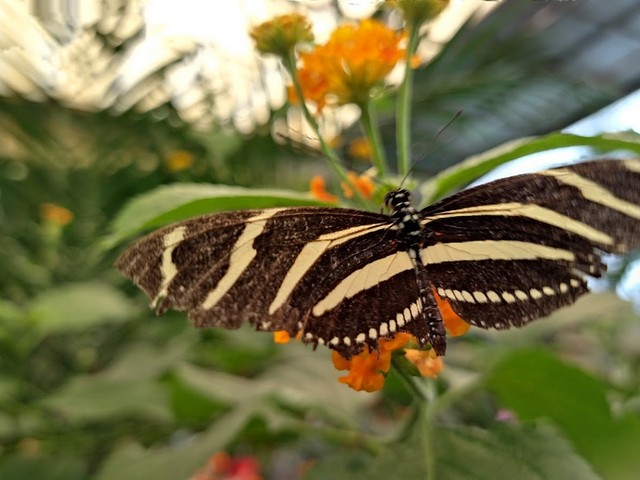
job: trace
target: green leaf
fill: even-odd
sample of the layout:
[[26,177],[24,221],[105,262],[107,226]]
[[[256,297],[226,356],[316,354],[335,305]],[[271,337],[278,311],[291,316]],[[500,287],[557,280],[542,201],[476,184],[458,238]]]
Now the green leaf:
[[154,346],[140,342],[131,345],[106,369],[99,374],[106,380],[118,382],[131,382],[148,380],[158,378],[184,358],[192,344],[188,336],[179,336],[161,347]]
[[76,330],[85,330],[95,325],[110,322],[122,322],[128,320],[137,310],[129,299],[110,285],[98,282],[71,284],[46,291],[35,298],[29,307],[29,314],[37,328],[44,334],[48,334]]
[[587,462],[574,452],[571,445],[550,426],[542,424],[509,425],[504,424],[489,430],[471,426],[455,426],[438,428],[434,433],[433,443],[436,451],[436,478],[451,480],[479,480],[483,479],[502,480],[564,480],[573,478],[583,480],[596,480],[600,478],[593,471]]
[[294,343],[281,346],[275,365],[267,369],[260,376],[250,379],[222,372],[205,369],[186,364],[181,365],[176,373],[185,384],[219,402],[229,405],[237,405],[243,402],[266,401],[273,400],[294,410],[312,411],[326,419],[330,419],[344,426],[353,426],[358,413],[369,401],[367,395],[352,390],[336,380],[342,374],[333,367],[327,351],[323,349],[314,352],[308,347]]
[[16,304],[7,300],[0,299],[0,321],[5,322],[16,323],[23,320],[24,316],[23,310]]
[[137,444],[129,443],[115,449],[104,463],[96,478],[100,480],[135,480],[142,479],[165,480],[186,479],[191,477],[199,468],[203,467],[210,456],[226,447],[248,422],[255,412],[253,409],[237,408],[214,423],[204,432],[180,444],[168,446],[144,448]]
[[122,209],[111,225],[112,235],[105,240],[104,245],[107,249],[129,237],[136,235],[143,231],[195,216],[227,210],[295,206],[311,206],[326,205],[325,203],[315,200],[308,195],[286,190],[264,189],[251,189],[223,185],[195,184],[182,183],[163,186],[134,198]]
[[599,480],[588,464],[573,451],[571,445],[548,425],[511,425],[503,424],[489,430],[471,426],[454,425],[434,428],[430,442],[433,446],[433,452],[427,448],[426,438],[427,432],[416,424],[410,436],[402,441],[388,444],[375,457],[362,452],[344,453],[329,456],[316,464],[306,478],[310,480],[329,478],[348,480],[365,478],[369,480],[396,478],[429,478],[429,460],[434,466],[433,477],[437,479],[456,480],[563,480],[574,478],[584,480]]
[[569,147],[590,147],[603,152],[622,150],[640,154],[640,135],[626,132],[620,134],[607,134],[596,136],[585,136],[563,133],[552,133],[548,135],[539,137],[529,137],[510,141],[483,153],[470,157],[454,166],[443,171],[422,185],[421,190],[425,204],[430,204],[455,190],[459,189],[501,165],[524,156],[545,151]]
[[99,421],[114,421],[119,418],[134,416],[160,422],[166,422],[172,420],[167,392],[160,384],[150,381],[118,381],[107,379],[98,374],[92,376],[76,377],[58,391],[45,399],[42,404],[70,422],[75,424]]
[[0,478],[9,480],[30,479],[65,480],[81,480],[87,478],[84,465],[81,459],[68,456],[63,456],[58,453],[54,456],[24,455],[18,455],[5,457],[0,468]]
[[640,459],[635,452],[640,441],[640,420],[638,416],[630,414],[622,418],[613,418],[607,398],[607,391],[604,384],[586,373],[557,359],[548,353],[534,350],[517,351],[505,357],[488,372],[485,383],[498,397],[505,407],[512,410],[523,420],[542,418],[550,419],[575,446],[577,451],[587,459],[604,477],[617,479],[636,478],[640,467]]

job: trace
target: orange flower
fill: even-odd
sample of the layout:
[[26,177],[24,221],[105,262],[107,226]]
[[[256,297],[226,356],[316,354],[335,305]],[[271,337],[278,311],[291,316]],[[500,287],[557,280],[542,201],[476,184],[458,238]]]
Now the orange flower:
[[450,336],[458,336],[462,335],[468,331],[470,327],[470,324],[466,322],[454,312],[448,300],[439,296],[436,290],[432,289],[434,297],[447,331]]
[[291,338],[287,331],[281,330],[282,331],[277,331],[273,332],[274,342],[280,344],[285,344],[289,342]]
[[62,226],[68,225],[74,219],[74,214],[68,209],[52,203],[45,203],[40,206],[40,215],[41,219],[51,224]]
[[347,173],[349,179],[349,183],[341,183],[343,193],[346,198],[352,198],[354,194],[351,185],[355,186],[361,194],[363,198],[367,199],[371,198],[375,190],[375,185],[369,176],[365,175],[358,175],[351,171]]
[[[281,344],[285,344],[289,342],[292,338],[288,332],[284,330],[280,330],[278,331],[274,331],[273,334],[274,343]],[[296,341],[300,339],[302,334],[301,332],[298,332],[294,338]]]
[[336,369],[341,370],[349,370],[348,375],[337,378],[339,382],[346,384],[355,390],[371,392],[379,390],[383,387],[385,380],[385,374],[389,371],[391,363],[391,355],[393,351],[402,348],[408,341],[412,339],[412,335],[405,333],[398,333],[393,338],[387,339],[384,338],[379,340],[379,352],[373,352],[367,347],[361,352],[348,360],[335,351],[332,351],[332,360]]
[[168,155],[165,161],[166,166],[169,171],[173,172],[177,172],[189,168],[193,163],[194,158],[193,154],[185,150],[175,150]]
[[[315,103],[319,112],[329,102],[340,104],[353,103],[363,105],[369,98],[372,88],[380,84],[404,55],[404,49],[399,46],[404,39],[404,34],[397,33],[376,20],[366,20],[357,25],[344,25],[335,30],[326,44],[317,47],[309,53],[302,53],[300,57],[301,67],[298,72],[298,77],[305,99]],[[291,98],[295,102],[299,99]]]
[[310,180],[309,187],[311,196],[318,200],[330,203],[337,203],[337,197],[327,192],[325,186],[325,181],[322,176],[316,175]]
[[443,369],[444,365],[442,357],[437,356],[436,352],[432,349],[427,350],[405,349],[405,357],[418,368],[421,375],[433,378],[436,378]]
[[294,13],[278,16],[271,20],[258,25],[251,30],[250,35],[256,44],[256,48],[262,53],[270,53],[285,58],[291,55],[295,46],[300,42],[309,42],[313,41],[313,34],[311,30],[311,26],[307,18],[299,14]]
[[251,456],[243,456],[231,457],[227,452],[217,452],[209,458],[205,466],[189,478],[192,480],[262,480],[259,470],[259,464],[256,458]]
[[348,148],[348,152],[350,156],[357,159],[361,159],[368,160],[372,158],[373,154],[371,144],[367,138],[360,137],[351,142]]

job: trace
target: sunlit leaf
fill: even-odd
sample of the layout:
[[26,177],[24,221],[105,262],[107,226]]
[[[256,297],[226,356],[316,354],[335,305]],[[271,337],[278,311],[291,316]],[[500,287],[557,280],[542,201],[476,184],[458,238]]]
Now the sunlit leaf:
[[612,135],[584,136],[562,133],[553,133],[545,136],[525,138],[510,141],[481,154],[475,155],[443,171],[422,186],[421,190],[425,203],[430,203],[468,184],[497,167],[510,161],[532,154],[567,147],[590,147],[600,152],[625,151],[640,155],[640,135],[626,132],[624,134]]
[[174,184],[159,187],[152,191],[133,198],[121,211],[111,224],[112,234],[104,245],[111,246],[127,238],[143,231],[194,216],[226,210],[294,206],[324,205],[323,203],[313,199],[309,195],[285,190],[251,189],[221,185],[195,184]]

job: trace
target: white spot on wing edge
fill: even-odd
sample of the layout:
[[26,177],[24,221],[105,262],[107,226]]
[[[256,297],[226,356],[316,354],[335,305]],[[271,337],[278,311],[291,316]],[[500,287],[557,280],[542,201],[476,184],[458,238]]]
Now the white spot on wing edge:
[[529,292],[532,299],[537,300],[541,298],[542,298],[543,294],[538,289],[532,288]]
[[461,292],[462,293],[464,300],[469,303],[476,303],[476,301],[473,295],[469,292],[465,290]]
[[225,274],[220,280],[214,289],[210,291],[200,307],[206,310],[213,308],[220,300],[233,286],[255,257],[257,253],[253,246],[254,240],[262,234],[268,220],[274,216],[278,212],[284,210],[281,208],[275,208],[266,210],[253,217],[247,219],[244,229],[233,247],[232,252],[229,258],[229,267]]
[[379,329],[379,333],[381,337],[388,335],[389,331],[387,322],[383,322],[380,326]]
[[186,226],[183,225],[175,228],[168,233],[164,235],[163,240],[164,249],[162,255],[160,270],[162,276],[162,280],[158,292],[151,303],[152,308],[156,307],[159,300],[167,295],[169,285],[178,272],[176,265],[172,262],[172,252],[185,237],[186,231]]
[[496,292],[491,290],[486,292],[486,295],[489,300],[494,303],[501,303],[501,298]]
[[522,301],[525,301],[529,299],[529,297],[526,292],[525,292],[521,290],[515,290],[514,293],[517,298]]
[[487,303],[488,300],[486,296],[483,292],[479,291],[475,291],[474,290],[473,295],[475,299],[478,303]]
[[511,293],[507,291],[503,291],[502,294],[503,299],[508,303],[515,303],[516,301],[516,297]]

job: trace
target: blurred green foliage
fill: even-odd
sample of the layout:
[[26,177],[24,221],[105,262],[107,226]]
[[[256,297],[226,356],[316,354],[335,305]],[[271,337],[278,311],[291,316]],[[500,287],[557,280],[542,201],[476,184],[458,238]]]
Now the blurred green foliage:
[[[165,479],[188,478],[218,450],[256,456],[267,478],[341,478],[546,479],[636,479],[640,460],[634,453],[640,440],[640,325],[629,307],[610,296],[590,297],[558,315],[517,332],[474,332],[452,341],[445,371],[437,381],[424,380],[429,405],[418,405],[393,371],[380,395],[357,393],[338,383],[327,348],[313,351],[298,344],[274,345],[270,335],[250,331],[195,331],[182,314],[169,313],[158,319],[147,308],[147,300],[114,270],[111,264],[124,242],[150,228],[205,211],[247,207],[315,203],[304,192],[310,173],[324,167],[307,159],[294,160],[265,136],[246,138],[222,132],[195,133],[170,117],[76,113],[55,105],[0,100],[3,147],[0,152],[0,478],[5,479]],[[588,138],[553,133],[546,137],[523,140],[466,161],[419,187],[427,199],[441,196],[519,155],[573,145],[589,146],[601,152],[640,150],[638,136]],[[55,204],[73,214],[68,223],[42,213],[42,204]],[[171,167],[170,157],[178,151],[190,154],[187,169]],[[266,190],[257,187],[274,186],[291,190]]]

